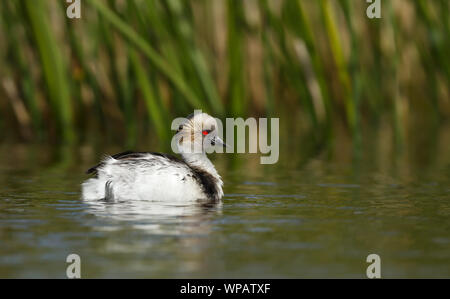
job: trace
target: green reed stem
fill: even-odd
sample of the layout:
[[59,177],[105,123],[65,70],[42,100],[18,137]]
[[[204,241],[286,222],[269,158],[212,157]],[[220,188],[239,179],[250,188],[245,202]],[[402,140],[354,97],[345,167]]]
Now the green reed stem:
[[31,26],[33,36],[35,40],[41,63],[44,77],[48,91],[50,101],[53,108],[54,114],[58,122],[58,128],[61,132],[64,141],[72,141],[74,138],[72,109],[70,96],[69,83],[67,75],[66,63],[63,58],[60,47],[57,42],[53,32],[48,21],[48,15],[46,11],[46,6],[47,2],[42,0],[36,0],[34,1],[24,1],[27,16]]
[[336,23],[334,13],[330,3],[328,0],[318,0],[329,41],[330,48],[336,65],[338,70],[338,74],[343,91],[344,103],[345,103],[347,120],[348,124],[353,132],[356,128],[356,110],[354,100],[351,94],[351,89],[350,76],[346,68],[347,64],[343,52],[343,47],[341,43],[342,40],[339,36],[337,29],[338,28]]
[[204,108],[204,103],[197,98],[197,97],[187,85],[182,76],[178,73],[148,44],[146,40],[137,33],[127,24],[122,20],[110,9],[99,1],[97,0],[85,0],[93,7],[109,22],[125,37],[147,56],[154,66],[160,70],[165,76],[167,76],[180,92],[193,107]]

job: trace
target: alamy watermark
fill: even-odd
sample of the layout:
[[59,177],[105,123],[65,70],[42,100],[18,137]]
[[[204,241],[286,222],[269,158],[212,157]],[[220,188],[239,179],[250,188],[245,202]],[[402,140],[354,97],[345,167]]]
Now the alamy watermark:
[[[81,278],[81,259],[79,255],[72,253],[67,256],[66,261],[69,264],[66,269],[66,276],[71,279],[76,278]],[[366,259],[366,262],[371,264],[366,268],[366,274],[369,279],[381,278],[381,257],[377,254],[369,254]],[[180,293],[190,293],[186,287],[182,288]],[[266,289],[265,293],[267,293],[268,288],[266,283]],[[211,292],[212,294],[212,289]]]
[[67,278],[81,278],[81,259],[79,255],[77,254],[69,254],[66,259],[66,262],[71,264],[69,264],[66,269],[66,274]]
[[73,18],[80,19],[81,17],[81,0],[66,0],[67,4],[68,2],[69,4],[66,10],[66,14],[69,19],[75,19]]
[[[66,14],[69,19],[80,19],[81,17],[81,0],[66,0],[67,1],[65,2],[69,4],[66,10]],[[368,18],[372,19],[377,18],[381,18],[381,0],[366,0],[367,3],[370,3],[366,10],[366,14]]]
[[366,0],[367,3],[372,3],[367,7],[366,12],[367,17],[371,19],[378,18],[378,19],[381,18],[381,0]]
[[[249,153],[260,153],[266,155],[260,157],[260,164],[273,164],[277,162],[279,158],[279,118],[270,118],[270,126],[267,118],[248,118],[244,120],[243,118],[226,118],[225,126],[226,132],[226,147],[212,147],[204,146],[207,139],[201,140],[202,136],[198,135],[192,134],[192,140],[186,140],[193,145],[191,151],[193,153],[198,153],[204,150],[208,153],[216,152],[219,153]],[[225,135],[223,133],[224,126],[220,119],[215,118],[218,127],[214,131],[214,135],[220,138]],[[177,131],[182,124],[189,120],[185,118],[175,118],[171,125],[171,129]],[[172,149],[175,153],[180,153],[177,143],[179,142],[176,134],[172,139],[171,145]],[[202,114],[202,110],[195,110],[193,115]],[[246,151],[246,146],[248,140],[248,151]],[[237,134],[235,139],[235,129]],[[246,133],[248,130],[248,136]]]
[[366,261],[367,263],[371,263],[367,268],[366,273],[367,277],[371,279],[376,278],[381,278],[381,259],[379,255],[377,254],[371,254],[367,256]]

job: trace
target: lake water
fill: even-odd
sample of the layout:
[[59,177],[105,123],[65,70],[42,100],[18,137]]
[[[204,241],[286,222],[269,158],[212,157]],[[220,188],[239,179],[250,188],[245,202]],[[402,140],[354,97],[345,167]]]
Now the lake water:
[[118,147],[94,149],[88,146],[55,148],[50,146],[0,145],[0,277],[66,277],[66,257],[73,252],[81,256],[81,277],[162,278],[247,278],[366,277],[367,255],[375,253],[381,257],[382,277],[450,277],[450,130],[442,129],[432,134],[423,134],[419,132],[401,145],[396,144],[390,134],[375,133],[364,137],[364,142],[358,150],[345,138],[337,138],[330,147],[314,151],[301,146],[305,139],[283,143],[279,162],[274,165],[259,165],[259,155],[214,155],[213,160],[225,183],[223,205],[207,207],[160,205],[144,202],[107,203],[103,202],[83,202],[80,198],[80,183],[88,177],[83,172],[105,153],[112,154],[125,149]]

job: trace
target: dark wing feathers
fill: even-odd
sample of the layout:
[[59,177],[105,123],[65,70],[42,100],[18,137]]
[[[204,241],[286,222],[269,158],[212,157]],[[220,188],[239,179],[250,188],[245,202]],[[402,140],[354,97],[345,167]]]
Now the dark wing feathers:
[[[126,151],[110,156],[113,158],[117,160],[134,159],[141,158],[146,156],[150,154],[156,156],[163,157],[175,162],[182,162],[182,161],[175,157],[171,155],[167,154],[150,152],[140,152]],[[100,162],[100,163],[92,167],[85,172],[88,174],[96,174],[99,168],[103,166],[105,162]]]

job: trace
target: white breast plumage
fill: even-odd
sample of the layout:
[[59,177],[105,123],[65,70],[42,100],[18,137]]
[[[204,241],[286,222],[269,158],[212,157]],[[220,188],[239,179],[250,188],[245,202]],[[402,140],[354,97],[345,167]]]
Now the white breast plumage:
[[82,188],[83,199],[87,200],[98,199],[122,199],[126,200],[130,199],[164,201],[175,201],[218,200],[223,196],[221,179],[199,168],[190,166],[183,161],[169,155],[154,153],[147,153],[125,152],[107,158],[87,172],[96,174],[96,178],[92,178],[83,183]]

